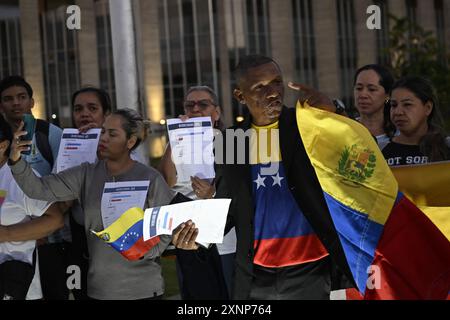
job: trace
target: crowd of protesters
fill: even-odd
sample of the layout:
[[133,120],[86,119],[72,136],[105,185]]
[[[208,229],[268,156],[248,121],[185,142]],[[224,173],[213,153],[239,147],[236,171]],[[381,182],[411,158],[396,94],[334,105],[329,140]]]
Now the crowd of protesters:
[[[280,188],[259,188],[265,185],[261,173],[263,166],[251,141],[244,148],[249,155],[244,164],[215,164],[216,178],[210,181],[191,176],[190,183],[179,183],[169,144],[156,170],[146,164],[135,150],[148,136],[148,122],[138,112],[119,106],[113,108],[108,92],[100,88],[86,86],[72,94],[72,125],[82,133],[95,128],[101,129],[96,163],[82,165],[57,173],[55,167],[62,131],[58,126],[36,119],[33,135],[25,139],[30,130],[25,119],[31,115],[34,104],[32,86],[20,76],[10,76],[0,82],[0,299],[69,299],[67,268],[72,264],[80,267],[82,288],[71,290],[75,299],[161,299],[165,291],[160,258],[170,243],[176,247],[177,266],[181,297],[187,299],[329,299],[331,290],[352,287],[352,282],[331,249],[336,239],[323,229],[322,220],[311,217],[324,209],[324,198],[298,132],[294,106],[284,106],[285,83],[279,65],[270,57],[251,55],[240,58],[234,73],[236,86],[233,92],[234,98],[248,109],[249,117],[231,130],[253,129],[257,136],[261,130],[279,130],[277,149],[268,149],[268,158],[280,167],[272,183]],[[410,76],[395,80],[387,67],[371,64],[359,68],[354,76],[354,105],[359,115],[355,120],[365,126],[374,138],[390,166],[450,160],[449,140],[443,131],[436,92],[432,84],[422,77]],[[128,261],[89,231],[104,229],[101,213],[101,199],[105,183],[114,181],[151,181],[143,209],[168,204],[199,199],[224,198],[232,199],[222,244],[204,248],[196,243],[197,228],[191,220],[177,228],[171,236],[161,236],[152,249],[140,261]],[[215,129],[224,130],[218,95],[207,85],[190,87],[183,99],[184,114],[180,118],[210,117]],[[340,111],[333,99],[312,88],[300,84],[297,89],[302,91],[302,99],[312,106],[332,112]]]

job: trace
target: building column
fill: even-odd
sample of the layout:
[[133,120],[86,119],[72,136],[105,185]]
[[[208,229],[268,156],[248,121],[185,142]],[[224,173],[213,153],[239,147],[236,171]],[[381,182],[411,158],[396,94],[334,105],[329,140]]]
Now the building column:
[[417,0],[417,23],[423,28],[427,31],[431,31],[432,32],[435,37],[436,35],[437,28],[436,23],[436,18],[434,5],[434,1],[426,0]]
[[82,86],[89,85],[96,86],[100,86],[99,68],[98,59],[96,25],[96,20],[94,0],[77,0],[76,3],[80,8],[81,12],[81,30],[77,31],[78,43],[78,51],[80,62],[80,80]]
[[137,40],[137,44],[139,60],[139,75],[144,89],[143,96],[146,114],[149,119],[153,123],[152,127],[155,132],[151,134],[148,140],[148,146],[150,158],[158,158],[163,155],[167,142],[164,133],[164,127],[160,126],[160,121],[166,118],[164,98],[164,94],[163,71],[162,72],[159,26],[159,1],[138,0],[136,4],[139,9],[136,21],[140,25],[136,28],[139,30],[139,40]]
[[[358,0],[354,2],[355,17],[356,23],[357,53],[357,68],[368,64],[372,64],[377,62],[377,55],[376,34],[378,31],[377,29],[371,30],[367,28],[367,19],[371,16],[367,14],[367,8],[374,3],[372,0]],[[381,17],[381,19],[388,18],[386,17]]]
[[227,28],[225,16],[225,1],[220,1],[217,3],[218,31],[219,36],[216,40],[219,42],[219,50],[218,54],[220,67],[219,81],[221,90],[221,97],[218,97],[222,104],[222,120],[226,128],[233,125],[232,95],[231,80],[230,82],[231,76],[229,58],[229,52],[227,44]]
[[290,107],[295,105],[298,96],[296,92],[286,87],[288,82],[289,81],[296,82],[295,66],[294,61],[295,50],[293,42],[294,40],[292,0],[269,0],[270,37],[272,57],[280,66],[285,84],[285,95],[284,104]]
[[144,74],[146,107],[147,114],[150,120],[158,123],[165,118],[164,99],[164,94],[163,75],[161,61],[161,55],[159,29],[158,2],[141,0],[140,3],[140,9],[141,32],[142,38],[140,41],[140,46],[142,50]]
[[21,36],[23,64],[23,75],[27,82],[29,82],[33,89],[33,96],[35,103],[34,107],[32,111],[35,117],[41,119],[47,119],[45,103],[45,92],[42,59],[40,23],[39,21],[40,17],[39,14],[40,12],[39,1],[19,0]]
[[318,89],[331,97],[340,97],[338,58],[338,50],[339,52],[337,37],[338,30],[337,21],[337,9],[335,0],[325,0],[323,1],[313,1],[313,17],[315,34],[315,38],[317,58],[317,69]]

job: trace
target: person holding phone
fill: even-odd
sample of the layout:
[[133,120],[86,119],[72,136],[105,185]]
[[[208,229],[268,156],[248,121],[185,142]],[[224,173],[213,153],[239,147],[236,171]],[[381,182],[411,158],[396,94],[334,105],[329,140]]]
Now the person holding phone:
[[[31,112],[34,105],[33,90],[30,84],[23,78],[19,76],[10,76],[3,79],[0,83],[0,111],[9,125],[16,130],[23,121],[27,132],[25,139],[31,141],[31,144],[27,150],[24,150],[23,157],[39,175],[44,176],[51,174],[55,165],[62,135],[62,131],[59,127],[41,119],[35,119]],[[38,241],[38,257],[39,273],[41,278],[42,292],[45,299],[68,299],[68,292],[66,284],[66,265],[64,256],[70,243],[70,231],[68,225],[45,238]],[[32,294],[32,299],[37,299],[42,297],[42,293]],[[40,286],[33,291],[41,292]]]
[[[40,175],[47,175],[51,173],[59,150],[59,146],[62,134],[62,130],[56,126],[40,119],[35,119],[32,114],[32,108],[34,107],[33,90],[30,84],[23,78],[19,76],[11,76],[3,79],[0,83],[0,111],[13,130],[17,129],[22,120],[25,122],[28,137],[32,137],[32,143],[30,147],[29,154],[25,153],[24,158]],[[42,134],[47,141],[42,143],[38,137]]]
[[57,203],[35,200],[27,197],[15,182],[12,176],[11,171],[6,163],[8,158],[13,135],[11,128],[0,114],[0,300],[21,300],[25,299],[35,273],[35,241],[27,237],[37,238],[45,236],[62,227],[64,223],[63,216]]

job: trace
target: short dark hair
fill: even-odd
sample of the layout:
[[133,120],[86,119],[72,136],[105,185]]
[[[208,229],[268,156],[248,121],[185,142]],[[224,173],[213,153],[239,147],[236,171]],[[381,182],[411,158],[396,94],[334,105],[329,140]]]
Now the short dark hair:
[[91,86],[87,86],[75,91],[72,95],[71,103],[72,109],[73,112],[74,104],[75,100],[78,95],[83,93],[87,93],[87,92],[96,94],[100,102],[103,112],[105,115],[111,112],[112,107],[111,100],[110,96],[109,96],[108,92],[103,89],[97,87]]
[[33,91],[31,86],[23,77],[16,75],[12,75],[14,76],[9,76],[3,79],[0,83],[0,96],[1,98],[3,92],[9,88],[14,86],[23,87],[24,87],[30,99],[31,98],[33,97]]
[[242,56],[239,60],[239,61],[234,70],[234,77],[236,81],[237,84],[241,78],[245,75],[246,75],[249,69],[262,65],[270,63],[274,63],[279,69],[279,66],[277,62],[271,58],[269,57],[257,54],[254,54],[250,55]]

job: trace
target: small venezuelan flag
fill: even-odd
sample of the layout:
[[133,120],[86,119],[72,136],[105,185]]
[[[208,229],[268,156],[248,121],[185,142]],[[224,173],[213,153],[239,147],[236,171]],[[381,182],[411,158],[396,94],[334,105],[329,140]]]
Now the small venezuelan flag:
[[[442,211],[444,204],[440,202],[441,208],[430,209],[430,215],[424,214],[428,209],[424,209],[414,196],[408,199],[409,193],[401,188],[373,138],[365,127],[353,120],[315,108],[297,104],[297,124],[305,148],[323,191],[326,202],[349,267],[358,290],[367,299],[445,299],[450,289],[450,244],[448,236],[448,215]],[[449,190],[449,179],[441,187],[442,199],[450,199]],[[443,222],[438,228],[435,216],[440,217]]]
[[132,261],[140,259],[160,241],[159,237],[155,237],[145,241],[143,239],[143,225],[144,211],[140,208],[134,207],[136,208],[131,208],[121,215],[114,223],[104,230],[99,232],[92,232],[96,235],[110,245],[127,259]]

